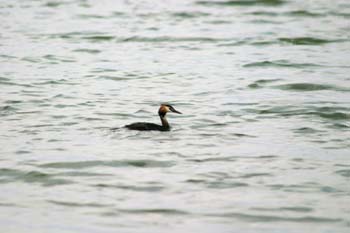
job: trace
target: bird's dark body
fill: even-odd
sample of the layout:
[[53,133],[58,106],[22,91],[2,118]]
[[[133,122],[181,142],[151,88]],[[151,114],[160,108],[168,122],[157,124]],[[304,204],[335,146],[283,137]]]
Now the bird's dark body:
[[124,126],[127,128],[131,130],[148,131],[154,130],[155,131],[169,131],[170,129],[170,127],[166,127],[152,123],[142,122],[136,122],[138,123],[134,123]]
[[158,112],[162,125],[154,124],[155,123],[142,122],[138,122],[127,125],[125,125],[125,128],[132,130],[147,131],[168,131],[170,130],[170,126],[166,118],[167,111],[168,112],[173,112],[179,114],[181,114],[182,113],[176,110],[170,105],[168,105],[162,104],[159,109]]

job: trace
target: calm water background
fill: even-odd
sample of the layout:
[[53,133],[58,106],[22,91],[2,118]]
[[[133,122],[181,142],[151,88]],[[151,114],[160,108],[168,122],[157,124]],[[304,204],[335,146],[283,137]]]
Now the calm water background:
[[[307,1],[302,0],[162,1],[72,1],[0,1],[0,184],[0,228],[2,232],[192,232],[349,232],[350,224],[350,2],[346,0],[330,0]],[[183,115],[168,115],[173,130],[169,132],[136,132],[123,129],[113,132],[108,129],[137,121],[159,122],[157,110],[161,102],[172,103]]]

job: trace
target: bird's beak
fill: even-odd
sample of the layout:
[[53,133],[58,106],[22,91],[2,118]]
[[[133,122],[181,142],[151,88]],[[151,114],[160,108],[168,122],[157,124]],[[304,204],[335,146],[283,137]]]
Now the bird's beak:
[[182,114],[182,113],[174,109],[170,110],[175,113]]

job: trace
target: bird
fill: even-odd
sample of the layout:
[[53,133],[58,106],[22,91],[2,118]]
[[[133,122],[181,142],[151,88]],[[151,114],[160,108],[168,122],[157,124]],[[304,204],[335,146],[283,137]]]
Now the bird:
[[169,112],[173,112],[179,114],[183,114],[175,109],[173,106],[166,104],[161,104],[161,105],[158,111],[158,114],[160,118],[162,125],[160,125],[152,123],[142,122],[138,122],[123,126],[130,130],[149,131],[170,131],[170,126],[166,118],[166,114]]

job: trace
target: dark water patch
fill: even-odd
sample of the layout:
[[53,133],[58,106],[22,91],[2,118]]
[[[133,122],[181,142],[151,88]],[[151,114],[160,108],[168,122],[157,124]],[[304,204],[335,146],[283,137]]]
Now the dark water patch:
[[[122,213],[120,213],[116,210],[113,210],[109,211],[104,211],[100,213],[100,216],[105,217],[118,217],[122,215]],[[121,227],[123,227],[128,225],[124,225],[118,224],[119,229]]]
[[50,143],[51,142],[57,143],[55,142],[67,142],[68,140],[54,139],[50,139],[46,141]]
[[[118,73],[118,70],[117,69],[103,68],[98,68],[94,69],[90,72],[93,73]],[[137,76],[136,73],[135,76]]]
[[223,128],[227,126],[229,124],[223,123],[218,123],[206,124],[206,123],[205,119],[203,122],[196,124],[191,125],[190,127],[193,129],[203,130],[206,129],[214,129],[212,130],[219,128]]
[[283,0],[230,0],[228,1],[198,1],[195,3],[199,5],[210,6],[222,6],[226,7],[243,6],[255,6],[259,5],[272,6],[276,6],[284,4],[286,2]]
[[334,120],[349,120],[350,118],[350,114],[346,113],[338,112],[329,113],[318,111],[316,112],[312,112],[308,114],[310,114],[319,116],[323,118]]
[[212,143],[189,143],[186,145],[196,147],[208,148],[212,148],[216,145]]
[[24,101],[18,100],[7,100],[3,103],[8,104],[19,104],[23,102]]
[[34,98],[30,100],[28,100],[28,102],[35,103],[41,103],[42,101],[41,97],[42,98],[45,94],[46,95],[48,94],[45,91],[47,90],[43,91],[44,89],[35,88],[38,89],[34,91],[26,90],[21,90],[21,95],[26,96],[34,97],[38,97],[40,98],[35,98],[34,100]]
[[206,183],[207,181],[203,179],[188,179],[184,181],[187,183],[195,183],[193,184],[202,183]]
[[102,188],[114,188],[124,190],[134,191],[139,192],[157,192],[161,191],[165,189],[165,187],[157,185],[141,185],[143,186],[137,185],[125,185],[119,184],[121,185],[102,184],[97,184],[93,186],[95,187]]
[[14,153],[19,154],[29,154],[32,152],[30,151],[22,150],[18,150]]
[[67,2],[61,1],[49,1],[43,5],[46,7],[55,8],[56,8],[62,5],[67,4]]
[[226,182],[219,181],[215,181],[213,182],[209,182],[206,186],[211,189],[227,189],[243,187],[247,187],[250,186],[246,183],[240,182],[234,182],[224,181]]
[[110,205],[106,205],[98,203],[91,202],[85,203],[72,202],[66,201],[65,201],[47,200],[48,203],[50,203],[61,206],[70,207],[74,208],[75,207],[91,207],[95,208],[104,207],[110,207]]
[[350,91],[350,89],[347,89],[333,85],[327,84],[306,83],[291,83],[289,84],[285,84],[274,86],[273,87],[277,89],[292,91],[321,91],[325,90],[342,91]]
[[199,176],[211,179],[219,180],[223,180],[232,179],[232,176],[226,172],[216,171],[211,171],[213,172],[202,173],[198,174]]
[[208,162],[221,162],[219,161],[223,162],[234,161],[237,159],[234,157],[229,156],[227,157],[213,157],[201,159],[188,159],[188,161],[199,163]]
[[79,118],[79,120],[88,121],[103,121],[106,119],[94,117],[76,117],[78,118],[74,118],[78,120]]
[[337,16],[343,17],[346,18],[350,18],[350,13],[344,12],[330,12],[330,14]]
[[283,12],[263,11],[258,11],[248,12],[247,14],[259,16],[269,16],[274,17],[279,16],[283,16],[302,17],[320,17],[325,16],[325,14],[317,13],[312,12],[304,10],[297,10],[293,11]]
[[308,212],[312,212],[313,210],[313,208],[307,207],[282,207],[277,209],[284,210],[294,212],[304,212],[302,213]]
[[252,24],[281,24],[281,22],[277,20],[273,20],[259,19],[254,19],[247,21]]
[[100,102],[106,103],[101,100],[97,101],[96,100],[94,101],[89,101],[83,102],[76,104],[79,106],[88,106],[93,107],[97,105],[95,104],[99,102],[102,103]]
[[10,79],[9,78],[1,77],[0,75],[0,82],[3,81],[10,81]]
[[269,108],[259,109],[248,109],[248,111],[252,111],[257,113],[260,114],[276,114],[280,116],[286,116],[299,115],[303,113],[304,113],[305,110],[302,108],[296,108],[295,106],[283,105],[284,106],[267,107]]
[[250,88],[261,88],[268,84],[275,82],[281,81],[283,79],[262,79],[255,81],[247,86]]
[[317,67],[321,67],[321,66],[316,64],[310,63],[292,63],[286,60],[277,60],[275,61],[268,61],[254,62],[243,65],[243,67],[247,68],[254,67],[277,67],[294,68],[300,68]]
[[115,76],[105,75],[101,75],[99,76],[98,77],[98,78],[103,79],[118,81],[132,80],[135,79],[143,79],[141,78],[132,78],[125,76]]
[[259,16],[278,16],[279,14],[280,13],[269,11],[254,11],[252,12],[247,12],[246,14],[254,15]]
[[132,167],[147,168],[170,167],[172,166],[176,163],[172,161],[144,160],[115,160],[107,161],[97,160],[94,160],[90,161],[68,162],[59,162],[42,164],[37,167],[52,168],[75,169],[83,169],[93,167]]
[[0,168],[0,177],[6,176],[10,176],[10,177],[14,176],[18,176],[23,174],[23,172],[18,170],[7,168]]
[[[251,45],[258,46],[262,46],[271,45],[280,44],[280,41],[272,40],[260,40],[256,38],[244,38],[246,39],[238,40],[234,41],[234,39],[228,40],[228,39],[224,41],[226,43],[221,43],[217,45],[220,47],[224,47],[229,46],[227,47],[236,46]],[[267,21],[267,23],[276,23],[275,21],[271,22]],[[225,22],[228,23],[233,23],[231,22]]]
[[53,124],[33,124],[35,125],[30,125],[24,127],[26,128],[39,128],[52,127],[56,125]]
[[341,123],[335,123],[331,125],[330,124],[330,128],[339,129],[348,130],[346,129],[350,128],[350,125],[349,124]]
[[212,90],[207,91],[203,91],[199,90],[201,91],[194,93],[195,96],[209,96],[207,95],[211,96],[209,95],[213,94],[214,91]]
[[[231,116],[237,118],[239,118],[243,116],[235,111],[231,110],[223,110],[218,112],[217,111],[217,116],[223,116],[223,117],[227,116]],[[234,104],[226,103],[228,104],[224,104],[227,105],[232,105]]]
[[96,49],[76,49],[74,50],[73,51],[73,52],[84,53],[93,54],[97,54],[103,51]]
[[11,203],[1,203],[0,201],[0,207],[20,207],[18,205]]
[[341,192],[341,191],[333,187],[329,186],[324,186],[320,188],[321,193],[322,192],[331,193],[337,193]]
[[3,80],[0,80],[0,86],[7,86],[5,85],[9,86],[13,86],[28,87],[32,87],[32,85],[26,84],[24,84],[16,82],[6,81],[10,79],[4,80],[4,77]]
[[209,20],[211,21],[207,21],[206,23],[215,25],[228,24],[232,24],[232,21],[226,20]]
[[77,31],[75,32],[60,33],[54,34],[43,35],[49,38],[58,39],[56,38],[63,39],[70,39],[87,40],[93,42],[97,42],[110,41],[116,39],[116,37],[114,36],[98,32],[90,31]]
[[243,106],[254,106],[260,104],[256,102],[225,102],[227,103],[223,103],[223,105],[234,106],[234,105]]
[[322,186],[318,185],[320,184],[315,183],[307,182],[309,183],[299,184],[293,184],[289,185],[283,184],[278,184],[266,185],[269,187],[273,190],[281,190],[285,192],[298,193],[318,193],[322,190]]
[[17,111],[16,114],[24,115],[29,114],[39,114],[43,112],[41,111]]
[[313,134],[321,132],[325,132],[320,130],[319,130],[309,127],[300,127],[302,128],[298,128],[294,130],[294,132],[302,134]]
[[138,42],[151,43],[170,42],[194,42],[213,43],[223,41],[232,40],[230,39],[224,38],[204,37],[171,37],[167,36],[153,37],[147,37],[133,36],[131,37],[125,38],[121,38],[116,41],[121,42]]
[[295,17],[321,17],[325,16],[325,14],[317,13],[304,10],[295,10],[297,11],[293,11],[282,13],[285,15],[287,15]]
[[234,213],[225,213],[223,214],[220,213],[216,214],[208,214],[208,216],[222,217],[227,218],[231,218],[238,219],[249,222],[287,222],[308,223],[318,223],[316,224],[339,222],[343,221],[343,219],[339,218],[313,217],[315,216],[295,217],[285,217],[278,215],[256,215],[252,214]]
[[61,185],[70,184],[74,182],[68,180],[62,179],[54,178],[54,175],[36,171],[32,171],[28,172],[19,170],[3,168],[1,169],[0,170],[0,177],[4,177],[6,178],[0,180],[0,183],[6,183],[19,182],[19,181],[27,183],[38,183],[43,185],[44,186],[50,186]]
[[71,32],[61,33],[41,35],[44,37],[47,37],[53,39],[58,39],[56,38],[65,39],[74,39],[79,38],[84,35],[94,34],[94,32],[91,32],[88,31],[84,32]]
[[216,137],[219,135],[216,133],[200,133],[199,136],[204,137],[208,137],[206,138],[212,137]]
[[320,112],[331,113],[333,113],[339,111],[346,112],[350,112],[350,107],[330,106],[324,106],[322,107],[315,107],[316,110]]
[[58,125],[60,126],[71,126],[79,124],[79,122],[63,122]]
[[249,173],[247,174],[242,175],[237,177],[240,178],[244,178],[244,179],[248,178],[261,177],[272,176],[272,174],[268,173]]
[[23,130],[19,131],[19,133],[24,134],[31,135],[35,135],[39,134],[40,131],[38,130],[31,130],[25,129],[27,130]]
[[179,18],[185,18],[183,19],[191,18],[189,19],[193,18],[209,16],[211,15],[208,13],[196,11],[192,11],[194,12],[175,12],[171,14],[171,16]]
[[263,155],[259,156],[255,156],[251,158],[264,159],[275,159],[279,157],[280,156],[272,155]]
[[85,19],[106,19],[112,17],[110,16],[106,15],[108,16],[93,14],[81,14],[77,15],[78,18]]
[[16,114],[19,109],[9,105],[4,105],[6,106],[0,106],[0,116],[6,116],[14,114]]
[[54,105],[54,107],[59,109],[68,108],[76,108],[77,106],[78,105],[74,105],[62,104],[58,104]]
[[[0,58],[3,58],[9,60],[14,59],[18,58],[17,57],[5,54],[0,54]],[[1,76],[0,79],[1,81]]]
[[350,112],[349,114],[350,109],[341,107],[312,107],[314,108],[309,107],[308,110],[306,110],[304,114],[307,115],[313,115],[318,116],[322,118],[333,120],[346,120],[350,119]]
[[[33,83],[33,85],[62,85],[78,85],[78,83],[74,83],[69,81],[65,79],[58,79],[56,80],[50,80],[39,82]],[[53,97],[54,98],[61,97],[65,95],[60,94]]]
[[242,138],[246,137],[249,138],[254,138],[258,137],[254,135],[250,135],[241,133],[231,133],[230,135],[235,137]]
[[298,45],[321,45],[329,43],[338,42],[341,40],[335,40],[323,39],[311,37],[296,37],[294,38],[279,38],[278,40],[281,42],[289,44]]
[[24,57],[20,59],[23,61],[24,61],[32,63],[37,63],[41,62],[41,59],[36,57]]
[[112,15],[118,17],[122,16],[126,16],[127,14],[124,12],[118,11],[114,11],[113,10]]
[[285,211],[301,213],[308,213],[313,211],[313,208],[305,207],[301,207],[295,206],[297,207],[289,207],[271,208],[266,207],[260,208],[262,207],[252,208],[252,210],[254,210],[271,212],[278,212]]
[[68,63],[74,62],[77,61],[73,58],[69,57],[59,56],[51,54],[46,54],[48,55],[44,55],[43,58],[49,62],[51,64],[58,64],[59,62]]
[[344,169],[340,170],[337,170],[335,173],[344,177],[350,178],[350,169]]
[[86,36],[82,37],[82,39],[91,40],[89,41],[95,42],[99,42],[110,41],[116,39],[116,37],[115,36],[105,35],[97,35],[95,36]]
[[166,208],[151,208],[149,209],[119,209],[120,212],[132,214],[140,214],[142,215],[147,214],[151,214],[170,215],[187,215],[191,213],[182,210]]
[[128,118],[132,115],[130,113],[126,113],[110,112],[111,113],[105,112],[94,112],[94,114],[104,116],[117,116],[123,119]]
[[[248,109],[248,111],[252,111],[262,115],[266,114],[270,114],[278,116],[317,116],[324,119],[335,120],[346,120],[350,119],[350,115],[347,108],[333,107],[328,107],[300,106],[294,106],[286,105],[284,106],[278,106],[262,109]],[[302,133],[312,130],[307,128],[300,128],[294,131]],[[321,130],[316,132],[322,132]]]
[[[59,98],[66,99],[74,99],[75,97],[69,95],[63,94],[58,94],[53,96],[49,99],[51,100],[56,99],[61,99]],[[64,80],[58,80],[58,82],[57,80],[58,84],[62,84],[66,81]],[[40,84],[49,84],[50,82],[49,80],[48,83],[44,82]],[[53,83],[56,84],[56,82]]]
[[26,173],[23,177],[22,175],[21,179],[25,182],[30,183],[40,183],[46,186],[50,186],[59,185],[70,184],[74,182],[68,180],[62,179],[53,178],[53,176],[45,173],[34,171]]
[[349,167],[350,169],[350,164],[334,164],[335,167],[347,167],[345,168]]

